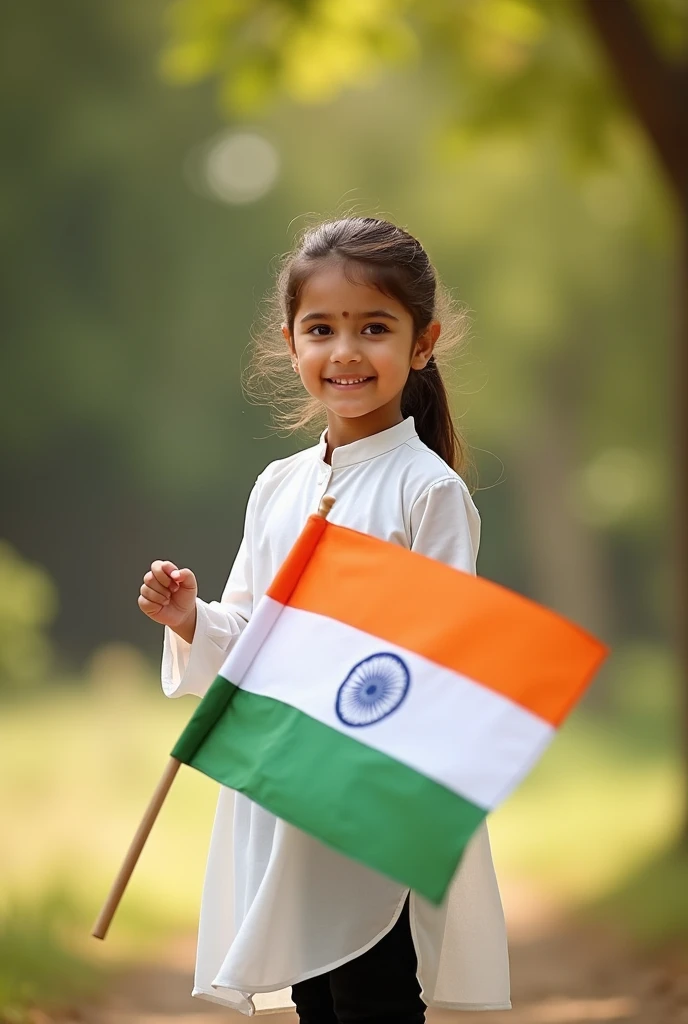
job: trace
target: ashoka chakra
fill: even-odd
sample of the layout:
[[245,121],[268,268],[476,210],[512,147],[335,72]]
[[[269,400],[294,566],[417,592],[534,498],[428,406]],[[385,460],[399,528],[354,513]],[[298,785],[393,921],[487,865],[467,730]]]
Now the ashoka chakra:
[[336,712],[341,721],[348,726],[358,727],[370,725],[386,717],[398,708],[407,694],[410,683],[410,673],[404,661],[396,655],[388,653],[379,653],[366,658],[355,665],[339,688],[336,703]]

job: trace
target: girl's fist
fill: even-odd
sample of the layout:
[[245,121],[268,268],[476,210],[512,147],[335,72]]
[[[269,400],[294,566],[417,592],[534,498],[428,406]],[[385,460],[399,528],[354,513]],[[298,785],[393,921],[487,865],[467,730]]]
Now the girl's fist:
[[151,564],[150,570],[144,575],[137,604],[145,614],[155,621],[168,626],[181,635],[192,633],[195,626],[196,611],[197,581],[192,571],[187,568],[180,569],[171,561],[157,560]]

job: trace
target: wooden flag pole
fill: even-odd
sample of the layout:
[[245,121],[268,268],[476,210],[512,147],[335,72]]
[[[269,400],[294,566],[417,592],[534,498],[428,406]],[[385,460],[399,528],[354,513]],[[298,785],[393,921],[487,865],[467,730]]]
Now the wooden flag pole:
[[121,867],[92,930],[91,935],[99,939],[104,939],[123,894],[150,832],[174,779],[181,764],[176,758],[170,757],[168,762],[129,848]]
[[[91,932],[92,936],[101,940],[105,938],[112,920],[150,832],[182,762],[171,756],[133,839],[120,869]],[[336,500],[332,495],[325,495],[321,500],[317,514],[326,519]]]
[[332,495],[324,495],[321,500],[317,514],[323,518],[327,518],[336,500]]

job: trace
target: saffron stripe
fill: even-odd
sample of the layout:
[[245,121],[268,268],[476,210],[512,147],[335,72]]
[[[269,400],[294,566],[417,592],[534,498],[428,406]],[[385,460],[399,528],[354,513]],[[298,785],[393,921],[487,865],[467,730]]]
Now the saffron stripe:
[[282,604],[287,604],[324,533],[328,524],[324,517],[317,515],[309,515],[303,528],[266,592],[271,597]]
[[328,617],[412,651],[461,675],[476,680],[557,727],[580,696],[609,650],[585,630],[546,608],[491,581],[455,569],[440,562],[357,531],[326,522],[319,540],[294,586],[269,588],[268,595],[278,600],[290,589],[289,606]]

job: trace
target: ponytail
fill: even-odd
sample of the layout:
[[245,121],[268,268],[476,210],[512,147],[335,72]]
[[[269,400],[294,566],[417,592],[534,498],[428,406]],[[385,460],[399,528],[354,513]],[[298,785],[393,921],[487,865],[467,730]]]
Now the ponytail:
[[447,390],[434,357],[433,355],[422,370],[411,370],[402,394],[401,411],[404,417],[413,416],[417,432],[421,440],[453,469],[460,474],[464,467],[464,452],[452,420]]

